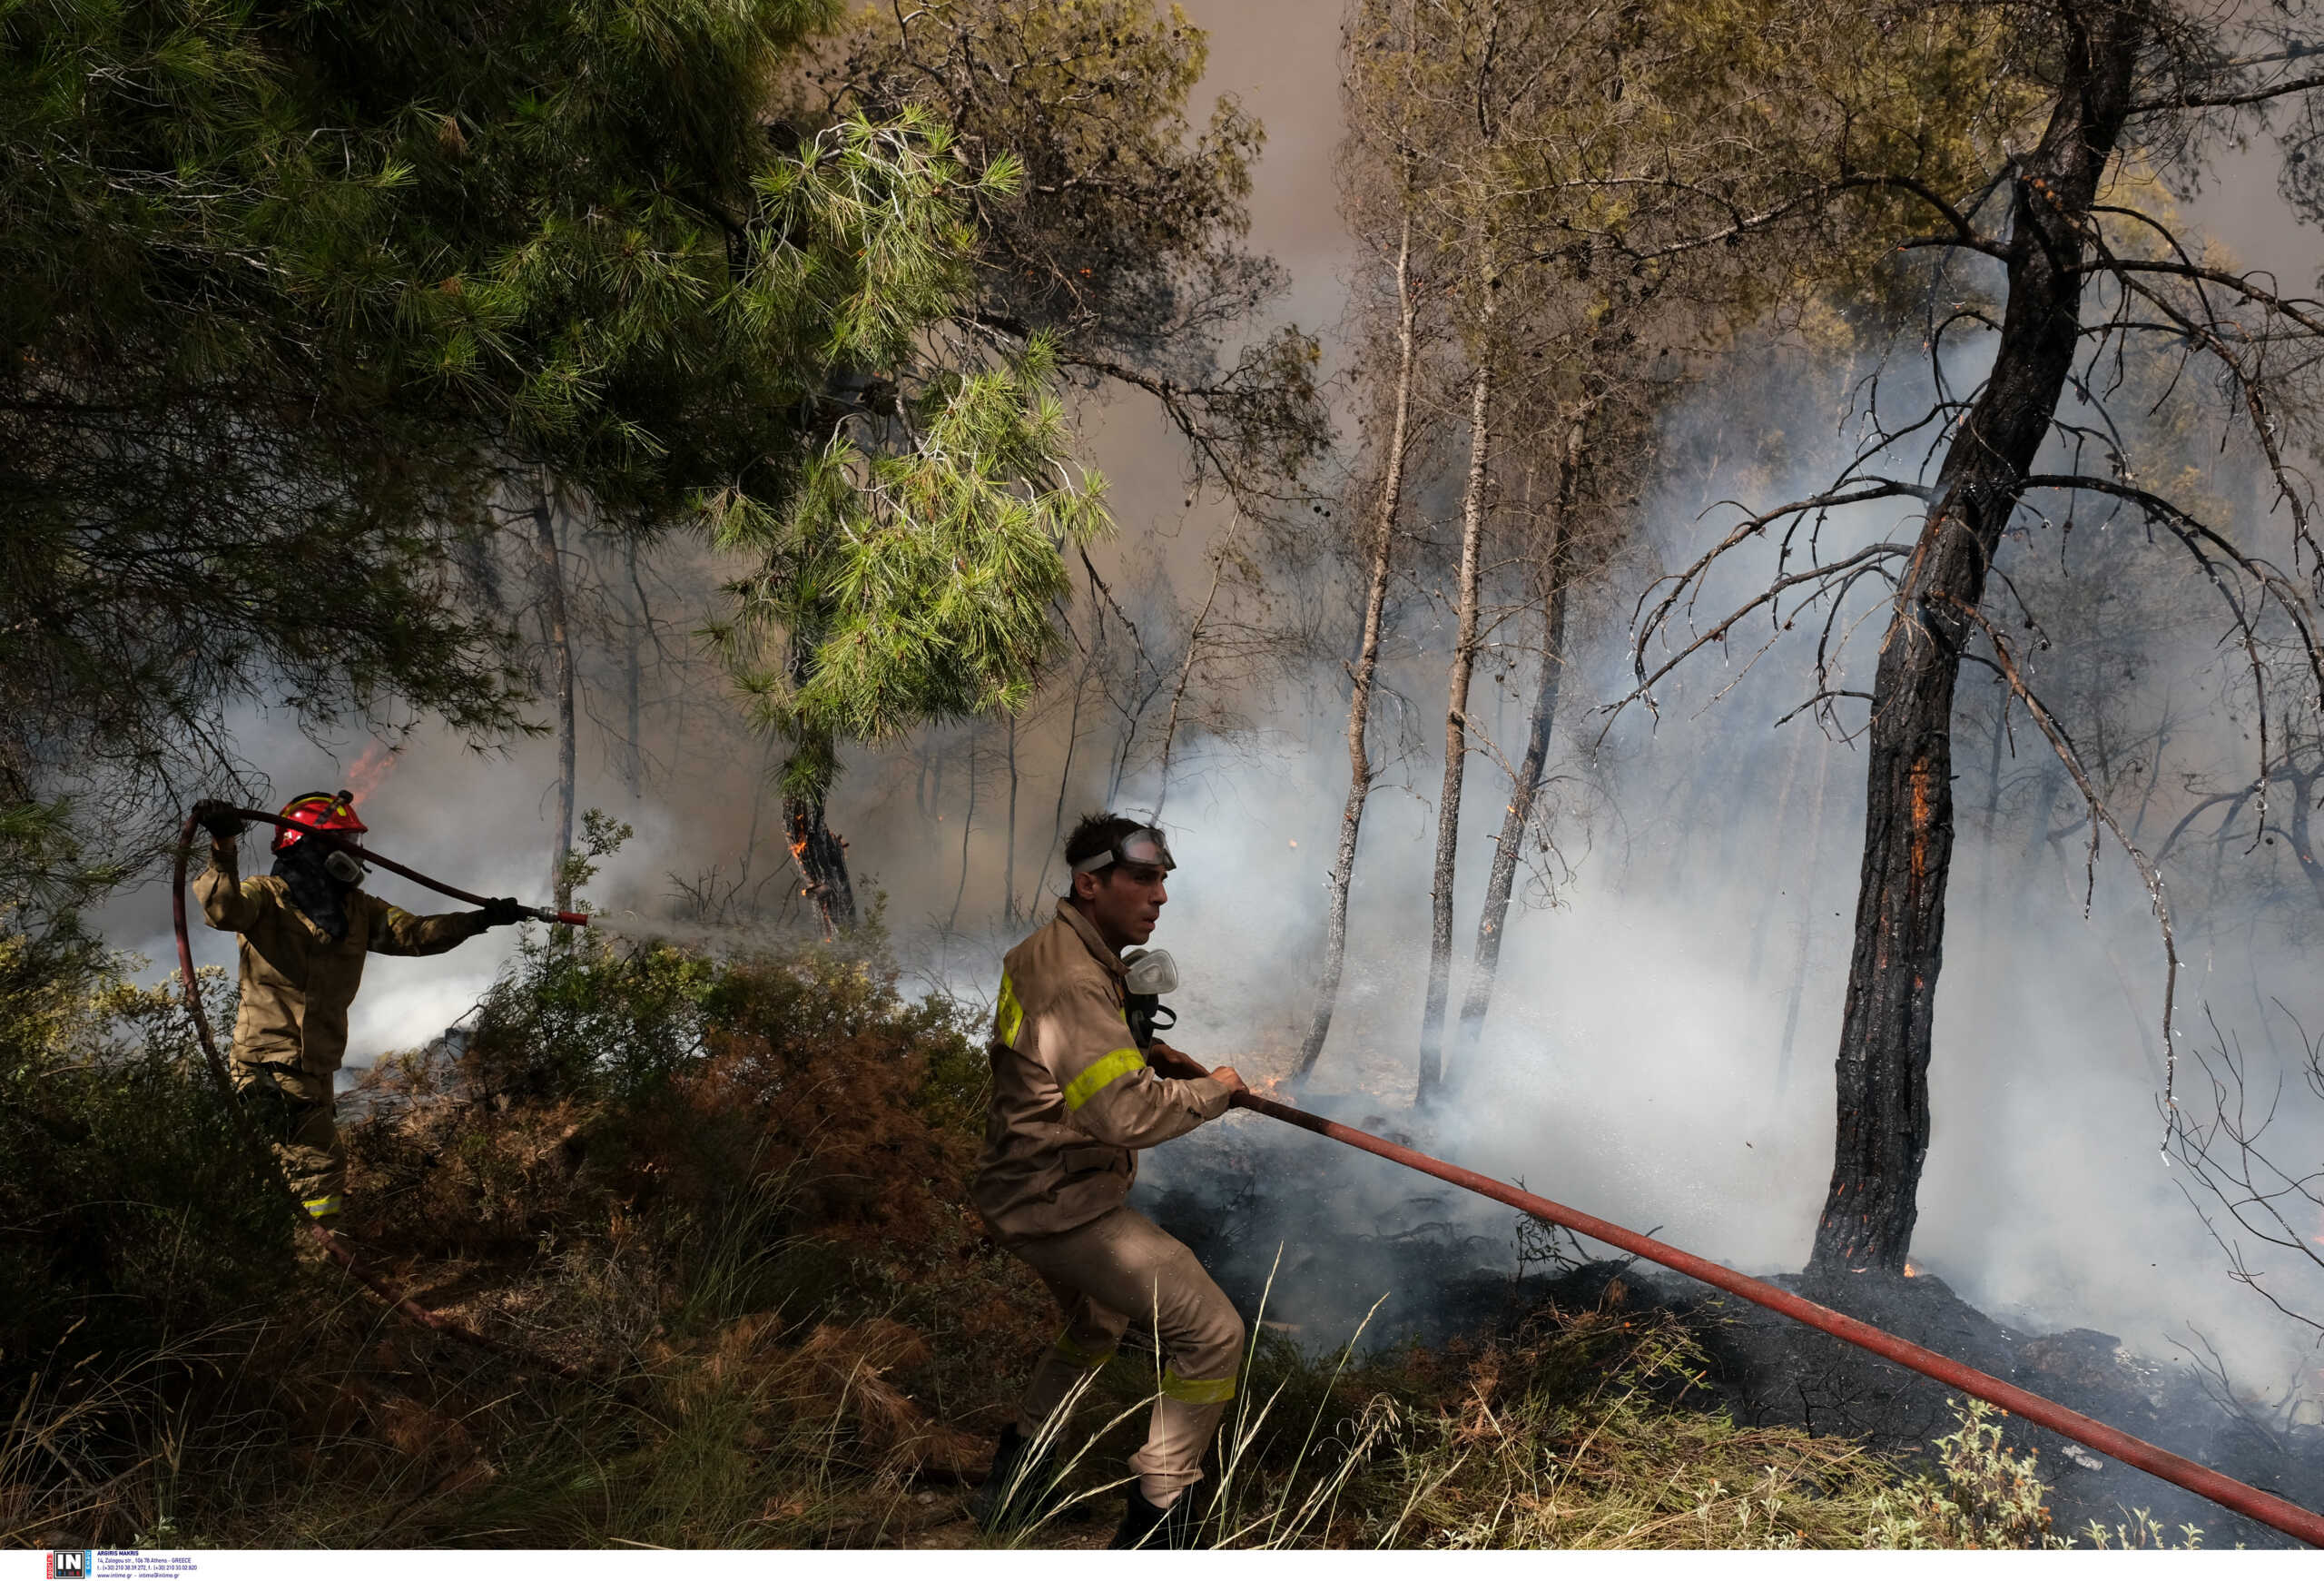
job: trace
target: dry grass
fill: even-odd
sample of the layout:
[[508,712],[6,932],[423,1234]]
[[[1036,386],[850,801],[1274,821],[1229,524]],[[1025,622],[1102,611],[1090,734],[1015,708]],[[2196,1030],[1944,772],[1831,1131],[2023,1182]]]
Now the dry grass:
[[[960,1505],[1055,1317],[1033,1277],[983,1240],[965,1197],[980,1122],[982,1061],[952,1011],[902,1003],[877,962],[820,952],[738,963],[597,948],[532,954],[496,992],[478,1038],[458,1060],[409,1058],[383,1068],[354,1142],[357,1233],[422,1300],[502,1339],[519,1358],[453,1343],[396,1322],[328,1267],[292,1268],[287,1236],[253,1216],[246,1181],[214,1162],[226,1139],[181,1037],[148,1003],[143,1044],[103,1054],[82,1087],[14,1087],[18,1105],[76,1103],[38,1122],[118,1139],[73,1175],[32,1181],[12,1258],[64,1270],[118,1207],[66,1198],[79,1181],[142,1182],[137,1235],[53,1287],[0,1353],[0,1546],[878,1546],[977,1542]],[[1220,1439],[1206,1538],[1228,1546],[2020,1546],[2050,1541],[2039,1487],[1981,1425],[1965,1425],[1937,1480],[1901,1483],[1895,1467],[1844,1441],[1738,1426],[1704,1407],[1694,1340],[1669,1319],[1622,1312],[1618,1291],[1599,1308],[1540,1313],[1513,1331],[1436,1351],[1315,1357],[1257,1324],[1243,1390]],[[1059,1439],[1066,1470],[1043,1522],[1009,1540],[1047,1545],[1102,1541],[1158,1369],[1128,1346]]]

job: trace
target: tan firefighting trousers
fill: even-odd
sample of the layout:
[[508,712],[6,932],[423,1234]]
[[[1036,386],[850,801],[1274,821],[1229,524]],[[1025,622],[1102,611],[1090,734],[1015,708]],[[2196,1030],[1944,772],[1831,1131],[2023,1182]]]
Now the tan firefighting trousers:
[[310,1073],[289,1063],[248,1062],[236,1058],[230,1066],[238,1095],[310,1216],[321,1220],[342,1210],[346,1167],[345,1146],[336,1128],[332,1075]]
[[1147,1442],[1129,1463],[1148,1502],[1164,1508],[1203,1476],[1199,1466],[1234,1391],[1246,1329],[1232,1304],[1187,1247],[1125,1205],[1076,1230],[1051,1236],[1009,1240],[1009,1250],[1033,1268],[1064,1308],[1066,1328],[1039,1360],[1019,1412],[1018,1431],[1031,1438],[1080,1382],[1111,1358],[1132,1316],[1144,1316],[1154,1325],[1163,1364]]

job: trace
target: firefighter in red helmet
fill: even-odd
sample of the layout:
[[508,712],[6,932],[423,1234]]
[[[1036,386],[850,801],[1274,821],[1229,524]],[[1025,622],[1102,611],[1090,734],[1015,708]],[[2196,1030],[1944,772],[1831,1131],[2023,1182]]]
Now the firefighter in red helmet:
[[238,841],[245,824],[225,803],[198,803],[193,815],[212,836],[211,865],[194,884],[208,925],[238,934],[240,998],[231,1063],[237,1090],[273,1146],[275,1155],[310,1217],[327,1224],[343,1207],[345,1153],[335,1123],[334,1078],[345,1052],[349,1011],[359,985],[367,954],[419,955],[443,953],[492,927],[521,921],[527,910],[515,899],[495,899],[478,911],[415,917],[363,890],[362,864],[337,843],[307,837],[307,829],[353,836],[367,832],[348,792],[302,794],[283,805],[281,815],[303,827],[277,827],[271,874],[241,879]]

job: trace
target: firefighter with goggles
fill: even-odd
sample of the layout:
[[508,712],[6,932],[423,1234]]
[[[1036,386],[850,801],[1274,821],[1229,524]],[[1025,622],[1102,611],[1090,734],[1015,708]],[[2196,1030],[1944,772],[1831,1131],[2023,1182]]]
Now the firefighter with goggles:
[[1082,819],[1065,846],[1071,884],[1050,921],[1007,954],[989,1049],[992,1075],[987,1140],[972,1190],[974,1203],[999,1242],[1035,1270],[1063,1309],[1064,1329],[1041,1357],[970,1510],[988,1531],[1020,1525],[1038,1513],[1051,1481],[1049,1456],[1078,1387],[1111,1357],[1133,1318],[1151,1323],[1166,1363],[1144,1447],[1131,1458],[1126,1512],[1112,1546],[1183,1547],[1193,1542],[1201,1462],[1234,1391],[1246,1329],[1233,1305],[1187,1248],[1126,1204],[1141,1151],[1216,1119],[1245,1084],[1230,1066],[1196,1079],[1166,1079],[1149,1067],[1132,1024],[1137,1003],[1176,985],[1167,957],[1142,951],[1167,899],[1165,878],[1175,865],[1161,831],[1125,817],[1099,813]]
[[311,1220],[329,1228],[343,1208],[346,1160],[335,1121],[334,1078],[345,1053],[349,1011],[360,983],[367,954],[424,955],[443,953],[492,927],[515,924],[528,914],[517,899],[495,899],[478,911],[416,917],[362,890],[366,868],[337,844],[307,837],[307,829],[352,836],[368,832],[344,790],[297,795],[281,812],[299,827],[276,829],[271,874],[241,879],[238,842],[245,824],[226,803],[197,803],[192,815],[211,835],[210,865],[193,886],[208,925],[239,934],[239,1006],[231,1062],[235,1086]]

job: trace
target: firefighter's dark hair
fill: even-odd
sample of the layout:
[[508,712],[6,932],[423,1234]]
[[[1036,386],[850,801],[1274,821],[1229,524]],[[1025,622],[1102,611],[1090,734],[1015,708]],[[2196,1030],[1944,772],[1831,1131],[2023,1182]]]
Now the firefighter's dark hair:
[[[1068,838],[1063,855],[1069,876],[1074,865],[1113,849],[1118,842],[1148,827],[1145,823],[1110,812],[1094,812],[1082,816]],[[1109,880],[1114,868],[1101,869],[1099,877]]]

